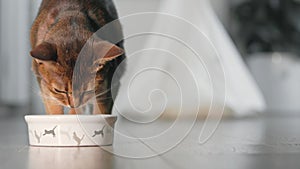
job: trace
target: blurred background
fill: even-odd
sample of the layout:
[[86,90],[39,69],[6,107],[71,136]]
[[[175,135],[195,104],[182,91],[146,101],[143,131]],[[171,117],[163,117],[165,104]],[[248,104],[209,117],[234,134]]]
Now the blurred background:
[[[300,97],[300,63],[299,59],[300,53],[300,22],[298,18],[300,17],[300,0],[211,0],[212,11],[217,17],[216,22],[220,21],[225,34],[230,35],[230,41],[234,41],[234,47],[238,50],[240,58],[243,62],[244,69],[251,71],[251,77],[257,86],[257,92],[261,92],[265,106],[259,106],[258,111],[262,111],[271,114],[297,114],[300,110],[300,105],[298,101]],[[35,114],[40,114],[44,112],[42,103],[39,94],[39,89],[30,69],[31,61],[29,54],[30,49],[29,36],[30,27],[36,15],[41,0],[11,0],[7,1],[1,0],[0,5],[0,92],[0,117],[5,116],[9,116],[14,113]],[[162,0],[114,0],[120,16],[125,16],[139,12],[152,12],[159,11],[166,6]],[[203,9],[199,6],[199,10]]]
[[[114,113],[119,113],[126,118],[119,118],[115,127],[114,146],[107,149],[115,151],[116,155],[91,148],[41,148],[28,146],[26,126],[23,116],[27,114],[45,114],[36,80],[31,71],[31,64],[29,36],[31,25],[37,13],[41,0],[0,0],[0,144],[0,168],[40,168],[48,164],[55,167],[66,168],[78,167],[117,168],[154,168],[195,168],[201,166],[205,168],[295,168],[299,168],[300,136],[299,124],[300,72],[300,0],[114,0],[123,26],[127,58],[127,70],[122,79],[121,88],[115,103]],[[204,116],[212,109],[212,115],[205,120],[194,121],[199,112]],[[138,158],[149,153],[157,154],[152,158]],[[189,120],[177,118],[178,113],[189,116]],[[183,42],[189,42],[185,45],[169,37],[176,37]],[[161,36],[149,35],[148,32],[159,32]],[[164,112],[169,118],[158,120]],[[152,15],[146,12],[161,12],[161,15]],[[222,118],[223,112],[233,118]],[[190,50],[197,49],[198,56]],[[142,33],[141,36],[133,36],[137,33]],[[88,154],[93,155],[88,159]],[[167,150],[160,154],[161,150]]]

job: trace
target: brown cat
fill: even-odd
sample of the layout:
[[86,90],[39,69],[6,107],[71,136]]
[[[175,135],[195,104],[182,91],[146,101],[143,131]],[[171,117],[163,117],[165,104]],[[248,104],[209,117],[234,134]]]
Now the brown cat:
[[[91,40],[87,41],[95,32],[106,24],[118,18],[118,16],[112,0],[43,0],[37,17],[31,29],[31,40],[32,50],[30,53],[33,58],[32,64],[32,68],[37,78],[41,91],[47,115],[48,114],[64,114],[64,106],[71,108],[69,113],[72,114],[80,112],[80,107],[92,99],[93,94],[96,93],[96,102],[94,105],[94,114],[110,114],[112,109],[113,104],[112,95],[110,89],[113,74],[120,63],[125,58],[122,41],[115,45],[102,39],[106,38],[96,36]],[[73,77],[74,69],[78,56],[86,42],[91,51],[85,58],[81,58],[81,63],[77,68],[76,77]],[[122,36],[122,30],[119,22],[116,22],[113,28],[109,30],[108,34],[112,36]]]

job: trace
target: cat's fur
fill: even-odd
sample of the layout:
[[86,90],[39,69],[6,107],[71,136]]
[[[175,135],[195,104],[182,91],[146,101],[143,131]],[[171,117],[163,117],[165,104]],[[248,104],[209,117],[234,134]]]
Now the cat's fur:
[[[94,113],[99,114],[110,114],[113,103],[111,92],[104,92],[110,89],[112,77],[117,67],[125,57],[123,49],[123,40],[115,45],[107,41],[102,40],[102,37],[97,37],[90,41],[90,45],[92,56],[85,58],[81,58],[81,63],[78,67],[77,77],[73,77],[74,69],[77,58],[81,50],[88,40],[95,32],[106,24],[118,18],[118,16],[112,0],[43,0],[37,17],[33,24],[31,31],[31,43],[32,47],[31,56],[33,57],[32,68],[36,76],[40,86],[47,115],[48,114],[63,114],[63,106],[70,107],[70,115],[81,110],[78,108],[91,99],[93,93],[99,94],[96,99],[97,100],[94,107]],[[119,22],[116,22],[109,33],[114,36],[122,36],[122,30]],[[95,85],[95,89],[90,87]]]

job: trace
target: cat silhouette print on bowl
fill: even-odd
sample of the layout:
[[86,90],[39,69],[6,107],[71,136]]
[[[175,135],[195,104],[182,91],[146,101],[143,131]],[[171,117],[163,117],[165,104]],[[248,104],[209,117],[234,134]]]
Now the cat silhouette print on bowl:
[[114,130],[114,125],[117,119],[117,116],[111,115],[25,115],[25,121],[27,122],[28,128],[29,144],[33,146],[107,146],[113,144]]

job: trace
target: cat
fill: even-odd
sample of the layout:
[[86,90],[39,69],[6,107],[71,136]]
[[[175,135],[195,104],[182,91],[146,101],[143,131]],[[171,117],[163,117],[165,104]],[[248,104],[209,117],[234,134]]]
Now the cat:
[[[108,40],[102,40],[107,37],[99,37],[95,32],[107,24],[114,21],[114,26],[109,31],[110,36],[118,36],[123,37],[120,22],[116,20],[118,15],[112,0],[43,0],[40,7],[38,14],[32,26],[30,36],[32,50],[30,54],[32,57],[32,69],[37,79],[41,92],[45,109],[47,114],[64,114],[64,107],[70,108],[69,114],[82,113],[81,107],[93,99],[95,99],[93,114],[110,114],[113,106],[113,101],[112,94],[110,90],[113,75],[116,69],[125,58],[125,53],[123,47],[123,40],[114,45]],[[81,50],[86,43],[92,52],[87,58],[82,60],[83,64],[79,65],[77,76],[73,78],[74,69],[76,61]],[[118,77],[120,77],[123,71],[120,71]],[[92,58],[93,64],[90,64]],[[118,89],[119,82],[116,86]],[[92,36],[93,40],[89,40]]]
[[46,130],[45,128],[43,136],[48,135],[52,135],[54,138],[56,136],[55,131],[55,129],[58,127],[56,126],[51,130]]
[[102,135],[100,136],[104,137],[104,131],[105,125],[104,125],[101,130],[97,131],[94,131],[94,135],[91,137],[94,137],[98,135]]
[[84,138],[85,135],[83,135],[80,139],[77,135],[76,132],[73,132],[73,138],[77,143],[78,147],[79,146]]

